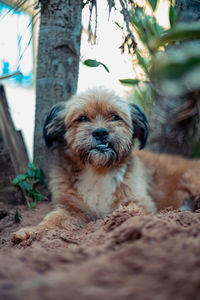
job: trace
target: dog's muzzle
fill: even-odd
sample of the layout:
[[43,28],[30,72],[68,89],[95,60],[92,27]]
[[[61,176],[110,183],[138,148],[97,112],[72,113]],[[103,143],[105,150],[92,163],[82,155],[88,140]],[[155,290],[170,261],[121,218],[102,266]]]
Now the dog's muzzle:
[[108,141],[109,135],[109,131],[105,128],[99,128],[95,129],[92,133],[92,135],[95,139],[97,143],[95,147],[98,151],[103,152],[107,150],[109,145]]
[[107,167],[111,165],[116,159],[117,154],[115,152],[112,146],[112,144],[110,140],[110,136],[109,131],[105,128],[95,128],[91,133],[92,140],[91,141],[91,147],[87,148],[82,148],[82,150],[80,154],[80,156],[83,162],[84,163],[88,162],[89,163],[95,167]]

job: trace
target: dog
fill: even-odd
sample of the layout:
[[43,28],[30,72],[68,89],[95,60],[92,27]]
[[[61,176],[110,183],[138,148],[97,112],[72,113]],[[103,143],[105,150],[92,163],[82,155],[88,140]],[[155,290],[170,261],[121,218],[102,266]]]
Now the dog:
[[[136,105],[123,100],[111,91],[104,88],[96,88],[73,96],[68,101],[57,104],[53,107],[46,119],[44,126],[44,137],[47,147],[53,152],[55,157],[50,174],[50,188],[53,202],[57,207],[46,216],[42,222],[36,226],[28,228],[23,228],[11,235],[14,242],[28,239],[33,234],[39,234],[54,227],[67,228],[81,228],[89,222],[100,218],[104,218],[115,210],[125,206],[133,210],[141,210],[147,213],[155,214],[156,212],[170,207],[176,210],[180,208],[194,210],[198,205],[200,197],[200,164],[198,160],[191,160],[171,155],[160,155],[143,149],[147,141],[149,126],[147,119],[143,111]],[[132,151],[136,140],[140,143],[139,150]]]

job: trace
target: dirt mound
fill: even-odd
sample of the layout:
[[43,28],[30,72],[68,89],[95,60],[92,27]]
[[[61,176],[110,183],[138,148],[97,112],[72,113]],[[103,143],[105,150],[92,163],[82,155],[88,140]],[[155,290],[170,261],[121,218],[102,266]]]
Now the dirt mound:
[[80,230],[69,231],[63,230],[53,230],[42,236],[40,241],[37,237],[13,246],[9,239],[10,232],[15,230],[20,226],[36,224],[50,209],[50,204],[43,203],[34,210],[28,210],[24,208],[19,208],[23,217],[22,224],[18,225],[14,223],[14,209],[6,207],[0,209],[0,230],[1,234],[0,243],[0,299],[15,299],[20,300],[27,299],[84,299],[91,300],[102,299],[167,300],[171,299],[182,300],[186,299],[190,300],[200,299],[200,213],[166,211],[155,216],[145,215],[125,210],[119,212],[115,212],[104,220],[89,223],[86,227]]

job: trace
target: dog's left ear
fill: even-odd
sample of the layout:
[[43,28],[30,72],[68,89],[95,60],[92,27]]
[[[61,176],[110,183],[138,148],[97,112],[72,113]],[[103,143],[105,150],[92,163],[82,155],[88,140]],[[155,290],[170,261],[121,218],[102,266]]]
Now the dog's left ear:
[[146,117],[144,113],[136,104],[130,103],[129,105],[131,112],[132,121],[133,125],[133,138],[138,138],[140,142],[140,149],[143,149],[145,146],[147,141],[149,129],[149,125]]

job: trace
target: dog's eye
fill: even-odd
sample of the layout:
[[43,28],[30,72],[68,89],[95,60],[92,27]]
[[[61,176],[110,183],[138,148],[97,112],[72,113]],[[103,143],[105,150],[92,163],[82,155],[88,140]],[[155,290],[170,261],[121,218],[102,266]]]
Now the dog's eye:
[[77,122],[85,122],[89,121],[89,118],[86,116],[82,115],[78,117]]
[[117,114],[112,114],[111,117],[111,121],[117,121],[121,119]]

